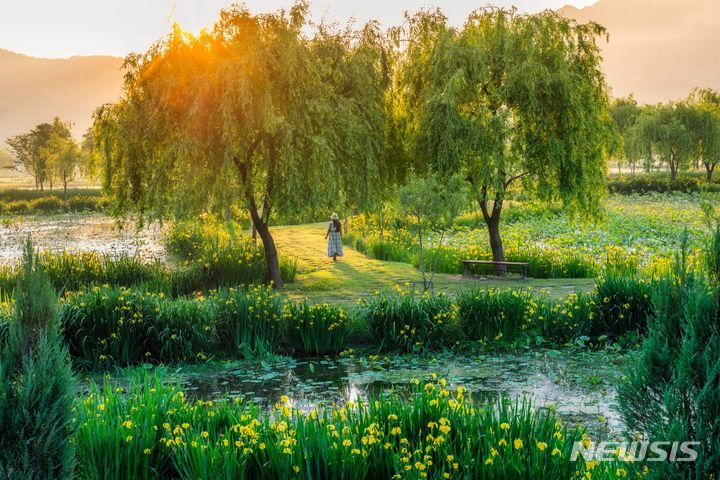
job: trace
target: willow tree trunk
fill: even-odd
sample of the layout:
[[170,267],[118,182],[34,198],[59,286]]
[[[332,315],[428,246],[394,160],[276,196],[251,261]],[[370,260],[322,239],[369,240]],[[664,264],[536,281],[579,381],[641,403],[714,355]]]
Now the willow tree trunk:
[[268,271],[268,281],[272,282],[274,287],[279,288],[283,286],[283,282],[279,265],[279,258],[276,245],[269,230],[269,227],[266,223],[261,225],[257,226],[257,231],[263,243]]
[[264,249],[268,276],[268,281],[272,283],[275,288],[279,288],[283,286],[283,282],[279,265],[279,258],[277,248],[270,232],[268,223],[262,220],[256,209],[250,208],[250,214],[253,225],[262,241]]
[[712,181],[713,172],[715,167],[715,164],[706,162],[705,164],[706,174],[706,179],[708,183],[711,183]]
[[[279,258],[276,246],[269,229],[270,208],[268,200],[268,197],[272,191],[274,176],[274,162],[270,163],[268,170],[267,183],[262,206],[262,216],[260,213],[254,195],[250,178],[248,164],[236,158],[234,160],[237,167],[240,178],[245,187],[245,198],[253,226],[255,230],[262,240],[265,254],[267,270],[267,280],[272,283],[275,288],[281,288],[283,284],[279,263]],[[251,150],[247,155],[248,158],[252,157],[252,153],[259,143],[259,138]]]
[[673,158],[671,158],[669,163],[670,173],[670,183],[673,184],[676,182],[677,174],[678,170],[678,166],[676,162]]
[[[502,209],[502,198],[498,195],[492,205],[492,209],[489,208],[489,204],[484,191],[483,196],[479,201],[484,220],[488,228],[490,245],[494,262],[505,262],[504,249],[499,228]],[[506,273],[507,269],[505,265],[499,265],[495,264],[495,275],[502,276]]]
[[498,262],[504,262],[505,260],[503,243],[501,238],[499,226],[499,218],[493,218],[488,224],[489,239],[492,253],[493,257],[493,261]]

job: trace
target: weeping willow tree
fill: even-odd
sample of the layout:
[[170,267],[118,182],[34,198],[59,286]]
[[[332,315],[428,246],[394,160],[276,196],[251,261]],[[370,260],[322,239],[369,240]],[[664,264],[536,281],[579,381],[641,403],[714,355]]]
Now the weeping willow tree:
[[581,24],[548,11],[532,15],[519,14],[515,11],[489,7],[472,13],[462,29],[449,28],[441,11],[424,11],[406,18],[406,23],[393,34],[398,49],[402,50],[394,86],[396,93],[394,116],[404,127],[406,153],[422,166],[429,166],[446,174],[461,172],[468,179],[487,225],[494,261],[504,261],[504,251],[500,233],[500,221],[503,205],[511,188],[521,184],[525,192],[540,201],[561,201],[571,210],[585,214],[597,214],[605,190],[604,181],[607,169],[607,157],[617,141],[615,128],[609,115],[606,83],[600,69],[601,56],[596,40],[606,35],[605,30],[595,23]]
[[697,168],[702,164],[706,171],[706,182],[712,182],[713,171],[720,162],[720,92],[709,88],[703,89],[695,88],[684,103],[684,114],[685,122],[691,134],[693,153]]
[[146,53],[127,56],[123,97],[117,102],[98,109],[93,129],[93,144],[104,158],[104,186],[113,196],[117,213],[135,211],[150,217],[184,217],[237,200],[247,209],[265,249],[269,280],[282,286],[277,250],[268,225],[273,211],[289,214],[328,207],[336,201],[340,192],[360,202],[371,195],[377,161],[383,140],[384,111],[382,105],[387,75],[383,63],[385,44],[374,23],[358,31],[314,28],[307,23],[307,4],[299,3],[289,10],[265,15],[253,15],[242,5],[223,10],[213,30],[193,37],[176,27],[171,35],[151,47]]

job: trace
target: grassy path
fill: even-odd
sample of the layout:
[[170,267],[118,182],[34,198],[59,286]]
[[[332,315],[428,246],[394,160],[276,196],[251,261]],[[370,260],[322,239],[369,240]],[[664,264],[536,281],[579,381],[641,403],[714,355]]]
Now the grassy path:
[[[306,296],[316,301],[341,302],[350,302],[374,292],[389,289],[396,285],[403,285],[421,280],[420,272],[411,265],[402,263],[381,261],[370,258],[349,247],[344,247],[344,256],[336,263],[327,257],[327,244],[324,238],[326,223],[272,227],[272,233],[281,255],[297,258],[299,269],[296,281],[286,286],[285,290],[292,297]],[[460,275],[435,274],[435,291],[451,292],[463,288],[479,287],[524,287],[538,290],[545,289],[552,295],[560,297],[577,290],[587,291],[592,289],[594,279],[533,279],[512,281],[508,280],[478,280],[465,278]]]

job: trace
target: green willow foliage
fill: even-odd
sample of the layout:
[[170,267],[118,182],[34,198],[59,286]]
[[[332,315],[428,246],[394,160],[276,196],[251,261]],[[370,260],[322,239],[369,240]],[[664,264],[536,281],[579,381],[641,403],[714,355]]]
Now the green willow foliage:
[[75,388],[68,351],[61,338],[60,324],[55,314],[56,297],[46,274],[37,264],[31,241],[27,240],[24,252],[23,270],[15,294],[16,313],[9,325],[7,343],[3,346],[0,358],[0,464],[0,477],[4,479],[64,479],[72,476],[74,465],[74,449],[71,439],[75,428],[72,413]]
[[234,6],[222,11],[214,29],[195,37],[177,29],[142,55],[131,55],[125,60],[126,76],[124,95],[120,102],[102,107],[95,116],[95,145],[105,158],[105,186],[115,199],[118,213],[133,208],[150,215],[183,217],[211,207],[219,211],[235,201],[247,209],[265,248],[269,279],[282,285],[276,248],[267,224],[274,210],[287,215],[308,209],[329,208],[338,201],[338,192],[360,203],[379,182],[380,151],[384,140],[384,92],[388,79],[384,40],[373,22],[358,32],[310,28],[307,20],[308,4],[298,2],[287,12],[252,16],[246,7]]

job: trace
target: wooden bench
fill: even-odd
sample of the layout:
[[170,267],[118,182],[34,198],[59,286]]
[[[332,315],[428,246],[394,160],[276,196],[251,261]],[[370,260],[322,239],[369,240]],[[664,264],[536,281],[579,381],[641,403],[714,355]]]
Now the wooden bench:
[[507,273],[517,274],[523,279],[528,278],[529,263],[523,262],[499,262],[487,260],[463,260],[464,269],[463,276],[485,276],[492,275],[505,277]]

